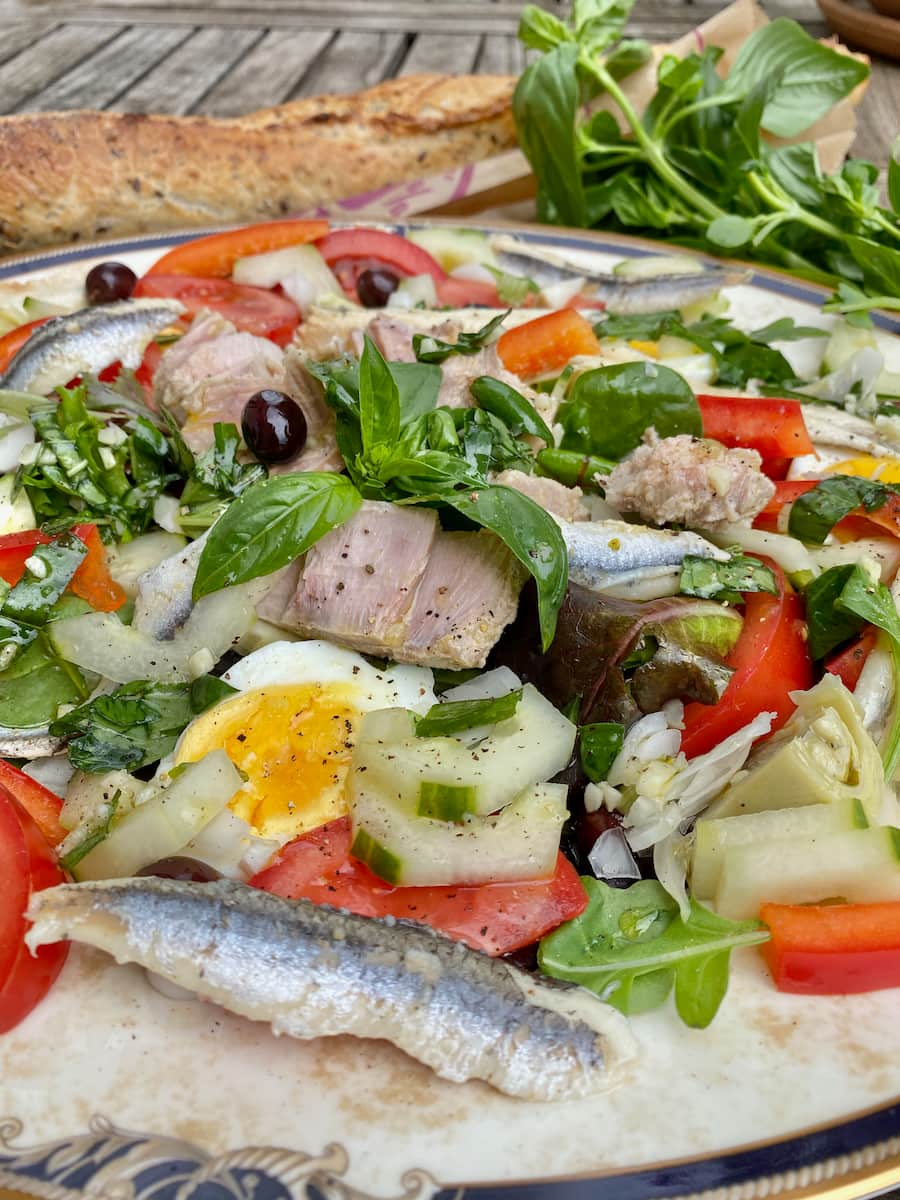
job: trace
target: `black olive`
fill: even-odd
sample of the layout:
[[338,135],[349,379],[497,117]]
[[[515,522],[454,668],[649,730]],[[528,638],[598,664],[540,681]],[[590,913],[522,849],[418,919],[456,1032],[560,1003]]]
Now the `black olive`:
[[220,872],[210,865],[186,856],[175,856],[164,859],[140,869],[136,874],[142,877],[156,877],[170,880],[203,883],[213,882],[221,878]]
[[307,439],[307,423],[301,407],[290,397],[275,389],[264,389],[250,397],[244,408],[242,416],[242,433],[247,446],[257,459],[264,462],[281,462],[293,457],[301,451]]
[[369,308],[385,306],[400,282],[397,275],[390,271],[382,268],[372,268],[362,272],[357,280],[356,289],[359,300],[362,305]]
[[136,273],[124,264],[116,262],[104,262],[91,269],[87,276],[85,286],[89,305],[99,305],[127,299],[131,296],[137,280]]

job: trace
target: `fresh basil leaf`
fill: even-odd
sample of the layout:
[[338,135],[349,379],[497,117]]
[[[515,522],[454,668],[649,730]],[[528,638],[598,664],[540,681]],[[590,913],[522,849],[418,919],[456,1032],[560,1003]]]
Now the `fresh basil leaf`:
[[869,69],[865,64],[811,37],[795,21],[780,17],[756,30],[743,44],[728,74],[729,90],[748,92],[762,81],[774,81],[762,120],[763,128],[779,137],[792,138],[811,126],[869,76]]
[[554,443],[553,434],[530,402],[510,385],[489,376],[480,376],[470,383],[469,389],[480,408],[492,414],[505,424],[512,435],[516,437],[526,434],[541,438],[547,447],[552,447]]
[[189,699],[191,708],[194,714],[198,714],[236,693],[237,689],[230,685],[222,678],[208,674],[199,677],[192,681],[189,688]]
[[560,407],[557,418],[563,428],[562,449],[598,455],[610,459],[620,459],[640,444],[646,429],[652,426],[661,438],[684,433],[702,437],[702,420],[695,396],[687,382],[677,373],[664,365],[636,362],[597,368],[578,376],[567,398]]
[[400,411],[399,390],[384,358],[372,339],[366,333],[359,368],[359,405],[361,440],[364,455],[377,446],[393,447],[399,438],[400,428]]
[[612,765],[622,748],[624,737],[624,726],[617,723],[595,723],[580,726],[579,731],[579,749],[580,761],[585,774],[591,782],[598,783],[606,779]]
[[732,949],[760,944],[769,938],[768,930],[758,921],[735,922],[722,918],[692,901],[689,921],[680,916],[677,904],[657,881],[642,881],[620,890],[588,876],[581,879],[589,898],[586,911],[541,940],[538,957],[540,969],[550,976],[581,984],[628,1015],[661,1005],[675,985],[677,1011],[687,1025],[705,1029],[717,1012],[726,989],[729,956]]
[[388,368],[398,389],[401,428],[434,409],[438,400],[442,378],[439,366],[421,362],[390,362]]
[[514,716],[522,696],[521,688],[497,698],[475,699],[442,702],[432,706],[424,716],[417,719],[415,732],[417,737],[438,737],[451,736],[477,727],[497,724]]
[[585,191],[581,173],[581,162],[576,130],[578,113],[581,100],[576,70],[580,52],[576,44],[564,43],[555,47],[525,70],[517,83],[513,97],[513,113],[521,147],[539,181],[539,212],[545,216],[551,212],[558,223],[576,227],[584,226],[586,215]]
[[853,564],[832,567],[808,583],[803,592],[808,630],[807,647],[813,660],[823,659],[834,648],[859,633],[865,623],[864,619],[835,606],[855,568]]
[[604,66],[607,72],[616,80],[626,77],[647,63],[652,56],[652,48],[649,42],[642,39],[623,39],[604,57]]
[[87,546],[73,534],[63,534],[48,544],[35,546],[30,555],[39,565],[35,569],[27,565],[23,576],[7,595],[2,607],[3,617],[32,626],[42,625],[48,618],[52,607],[63,593],[87,554]]
[[855,261],[860,267],[868,285],[880,292],[885,292],[891,297],[900,297],[900,252],[889,245],[881,245],[870,239],[857,236],[846,236],[846,244]]
[[493,336],[509,314],[508,310],[492,318],[478,330],[471,333],[461,332],[454,343],[447,342],[430,335],[418,333],[413,335],[413,347],[417,360],[421,362],[436,364],[442,363],[453,354],[472,356],[489,344]]
[[46,725],[55,718],[60,706],[81,702],[90,690],[79,670],[71,664],[63,662],[54,653],[41,632],[35,631],[36,635],[13,660],[12,665],[0,673],[0,725],[19,729]]
[[800,540],[812,544],[823,544],[834,525],[859,507],[863,507],[868,513],[881,508],[896,490],[877,481],[850,476],[835,475],[819,481],[816,486],[798,497],[792,504],[788,522],[789,533]]
[[818,327],[797,325],[791,317],[782,317],[773,321],[749,335],[752,341],[766,344],[775,341],[792,341],[810,338],[821,338],[829,336],[828,331]]
[[765,154],[767,167],[775,181],[792,197],[799,203],[814,209],[821,204],[821,174],[816,147],[812,142],[774,147],[766,147]]
[[484,264],[496,281],[498,297],[501,303],[515,307],[522,306],[530,295],[540,296],[541,289],[532,279],[504,271],[489,264]]
[[539,620],[543,650],[547,649],[553,640],[558,612],[566,591],[568,576],[568,556],[559,526],[547,512],[525,495],[505,486],[493,485],[466,492],[447,494],[446,503],[471,520],[495,533],[531,574],[537,586]]
[[578,41],[590,52],[597,53],[620,37],[635,0],[574,0],[572,10],[572,20]]
[[656,341],[665,334],[682,327],[681,315],[676,311],[669,310],[651,314],[606,314],[593,327],[598,338],[622,338],[627,340]]
[[196,460],[180,498],[182,507],[189,508],[215,500],[227,500],[237,496],[254,482],[266,477],[267,472],[263,464],[256,462],[244,464],[238,460],[238,453],[243,442],[235,424],[216,422],[213,428],[213,445]]
[[276,571],[301,555],[332,529],[342,524],[356,512],[361,503],[361,495],[346,476],[320,472],[300,472],[271,477],[253,484],[236,499],[212,528],[201,555],[193,590],[194,600],[227,586],[233,586]]
[[533,4],[527,4],[521,14],[517,35],[526,47],[543,51],[550,50],[561,43],[572,40],[572,34],[564,22],[551,13]]
[[722,562],[698,556],[687,555],[682,562],[679,590],[682,594],[717,600],[728,603],[740,603],[744,592],[765,592],[775,595],[780,594],[773,570],[754,557],[737,554]]
[[895,153],[892,153],[888,168],[888,175],[887,179],[888,191],[891,207],[895,215],[900,217],[900,162],[897,158]]

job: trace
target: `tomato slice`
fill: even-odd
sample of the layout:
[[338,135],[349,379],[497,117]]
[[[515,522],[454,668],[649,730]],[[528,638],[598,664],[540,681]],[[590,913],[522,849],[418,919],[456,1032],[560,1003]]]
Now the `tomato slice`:
[[762,904],[761,919],[770,927],[771,939],[762,949],[778,989],[787,992],[810,994],[850,994],[900,986],[900,902],[867,904],[801,905]]
[[4,372],[8,367],[14,357],[37,328],[51,318],[44,317],[16,327],[0,338],[0,372]]
[[62,967],[68,952],[68,944],[64,942],[42,947],[32,957],[24,941],[26,927],[25,913],[32,893],[65,881],[65,877],[34,821],[4,787],[0,786],[0,879],[4,885],[0,889],[0,1033],[7,1032],[20,1022],[46,994]]
[[[345,273],[344,264],[367,263],[360,270],[377,264],[403,276],[430,274],[437,284],[449,278],[441,266],[427,251],[400,235],[373,228],[359,227],[332,231],[317,241],[317,247],[330,268],[338,275],[338,267]],[[342,285],[346,287],[345,280],[341,279]]]
[[226,279],[197,277],[185,274],[148,274],[139,279],[133,292],[134,297],[150,297],[176,299],[185,306],[189,319],[205,308],[214,310],[230,321],[239,329],[271,340],[281,346],[287,345],[300,320],[299,310],[291,300],[270,290],[236,284]]
[[835,652],[825,660],[824,667],[826,672],[836,675],[850,691],[855,690],[867,658],[877,643],[878,631],[874,626],[868,626],[857,638],[844,648]]
[[257,224],[199,238],[175,247],[162,256],[149,270],[150,275],[167,275],[178,274],[211,278],[226,278],[231,275],[236,259],[251,255],[315,241],[327,233],[329,226],[326,220],[287,219]]
[[[72,526],[72,533],[85,543],[89,551],[77,569],[69,586],[72,592],[84,599],[99,611],[116,611],[124,604],[126,597],[122,588],[112,579],[107,565],[105,548],[94,523]],[[25,570],[25,562],[38,544],[50,544],[53,538],[39,530],[30,530],[0,536],[0,577],[12,586],[19,582]]]
[[50,846],[58,845],[67,835],[67,831],[62,826],[59,819],[63,803],[62,799],[6,760],[0,758],[0,789],[5,789],[28,814],[38,827],[43,838]]
[[720,701],[711,706],[691,701],[684,709],[684,729],[681,748],[689,759],[705,753],[765,711],[774,712],[773,731],[781,727],[796,708],[788,693],[797,690],[805,690],[813,685],[813,669],[806,642],[806,628],[802,599],[787,586],[783,573],[774,563],[769,562],[778,579],[779,596],[753,592],[745,595],[744,624],[740,638],[727,661],[734,673]]
[[582,913],[588,900],[574,867],[560,854],[555,873],[550,879],[474,886],[391,887],[350,855],[351,836],[350,817],[342,817],[302,835],[284,847],[270,865],[250,880],[250,885],[290,899],[306,898],[316,903],[342,907],[363,916],[403,918],[422,922],[495,957],[530,944],[563,922]]
[[506,308],[501,302],[495,284],[482,281],[448,276],[436,284],[437,301],[439,305],[457,308],[469,306],[484,306],[494,308]]
[[805,425],[800,402],[796,400],[698,394],[697,399],[702,418],[704,434],[730,448],[749,448],[758,451],[764,459],[793,458],[814,452],[814,448]]

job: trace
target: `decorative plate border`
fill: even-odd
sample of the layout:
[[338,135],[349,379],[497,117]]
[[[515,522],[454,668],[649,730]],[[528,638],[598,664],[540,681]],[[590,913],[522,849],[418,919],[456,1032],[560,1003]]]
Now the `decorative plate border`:
[[[863,1200],[900,1184],[900,1100],[894,1103],[779,1139],[707,1157],[671,1161],[628,1170],[528,1181],[503,1181],[441,1185],[423,1170],[409,1170],[399,1180],[399,1189],[388,1198],[359,1190],[343,1178],[350,1164],[345,1147],[330,1143],[319,1156],[271,1147],[250,1147],[215,1155],[180,1139],[123,1131],[98,1114],[92,1119],[88,1133],[43,1145],[16,1145],[25,1130],[16,1117],[0,1118],[0,1185],[46,1200],[75,1200],[86,1195],[108,1200],[769,1200]],[[165,249],[188,239],[220,231],[220,227],[85,243],[64,249],[35,252],[0,261],[0,280],[97,256],[146,249]],[[503,231],[514,230],[527,241],[639,258],[659,252],[659,243],[623,235],[510,224]],[[748,284],[797,300],[819,305],[829,290],[778,271],[740,263],[752,272]],[[427,225],[459,226],[462,220],[420,220],[377,223],[398,232]],[[881,311],[872,315],[876,327],[900,335],[900,319]],[[467,226],[489,232],[502,226],[466,219]]]

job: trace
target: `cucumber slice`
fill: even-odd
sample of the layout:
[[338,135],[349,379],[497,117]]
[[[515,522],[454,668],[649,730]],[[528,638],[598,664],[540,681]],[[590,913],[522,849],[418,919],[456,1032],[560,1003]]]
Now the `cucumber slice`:
[[472,747],[453,737],[418,738],[406,734],[394,739],[393,729],[409,728],[410,714],[389,718],[377,713],[364,718],[354,755],[353,775],[367,773],[378,787],[397,797],[410,814],[417,813],[423,781],[451,788],[469,787],[473,792],[470,811],[483,816],[501,809],[527,787],[551,778],[569,764],[574,746],[576,727],[531,685],[525,686],[514,717],[495,725],[486,737]]
[[65,308],[33,296],[26,296],[22,305],[29,321],[33,321],[42,318],[49,318],[66,314],[69,310]]
[[497,815],[487,817],[467,816],[458,824],[414,815],[396,802],[393,796],[376,789],[368,776],[353,774],[350,781],[351,815],[354,832],[352,852],[382,878],[393,885],[426,886],[499,882],[549,877],[555,868],[561,830],[567,815],[567,787],[562,784],[539,784],[525,790]]
[[35,513],[23,488],[14,499],[15,474],[10,473],[0,477],[0,534],[9,534],[34,529],[36,524]]
[[622,278],[638,280],[655,278],[661,276],[695,274],[704,270],[703,262],[688,255],[648,255],[622,260],[613,267],[613,273]]
[[838,320],[835,324],[825,346],[821,367],[822,375],[836,371],[846,363],[860,350],[866,348],[878,349],[877,340],[872,330],[854,326],[843,320]]
[[499,263],[490,245],[487,235],[474,230],[435,228],[407,232],[408,240],[418,245],[430,253],[447,273],[464,264],[483,264],[499,267]]
[[325,295],[335,295],[346,299],[342,288],[316,247],[309,243],[246,257],[236,261],[231,276],[236,283],[268,288],[279,284],[303,312]]
[[772,841],[733,846],[725,850],[714,905],[717,912],[731,919],[745,919],[757,917],[762,903],[806,904],[838,899],[853,903],[883,902],[900,899],[900,829],[880,826],[867,829],[828,834],[817,837],[780,838]]
[[156,566],[165,559],[175,554],[187,545],[187,539],[180,535],[163,532],[152,532],[136,538],[130,542],[107,547],[107,560],[111,576],[124,590],[129,598],[135,598],[138,593],[138,580],[140,575]]
[[224,750],[213,750],[196,763],[189,764],[167,788],[162,788],[143,803],[136,806],[114,825],[110,833],[74,867],[73,874],[78,881],[117,878],[132,876],[143,867],[176,854],[226,807],[243,782]]
[[453,786],[425,781],[420,784],[419,801],[417,811],[419,816],[432,818],[442,821],[458,823],[462,821],[465,815],[475,811],[475,789],[469,786]]
[[390,306],[395,306],[412,308],[419,304],[428,309],[435,309],[438,303],[435,282],[431,275],[426,274],[402,278],[389,301]]
[[816,804],[715,819],[701,819],[696,822],[691,872],[691,893],[699,899],[712,898],[716,892],[726,851],[734,846],[763,843],[778,839],[801,838],[814,838],[827,834],[867,828],[868,824],[861,802],[852,798],[843,798],[830,803]]

